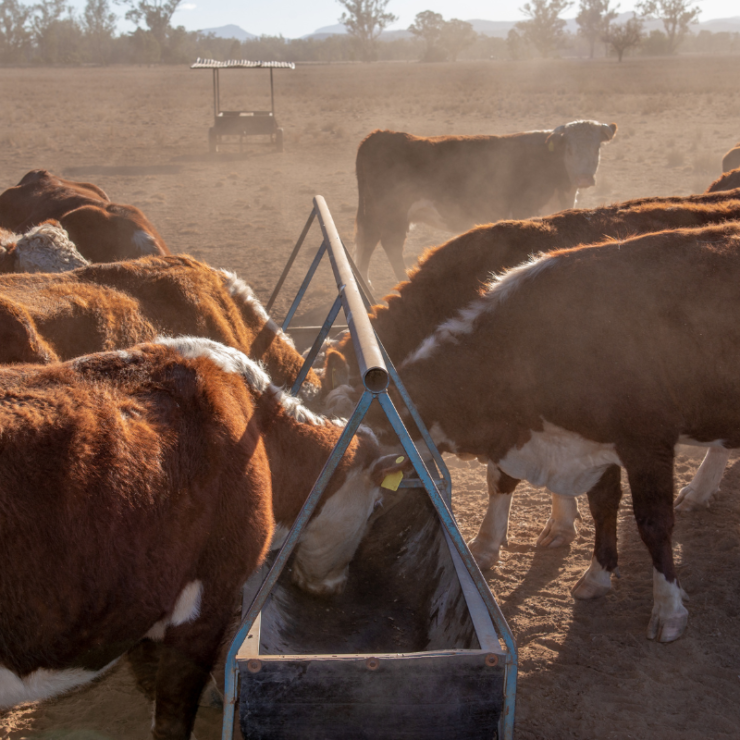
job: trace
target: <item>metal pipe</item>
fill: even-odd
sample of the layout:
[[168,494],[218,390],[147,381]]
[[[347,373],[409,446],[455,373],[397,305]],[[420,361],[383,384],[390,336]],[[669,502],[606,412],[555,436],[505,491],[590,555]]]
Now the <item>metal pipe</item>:
[[387,388],[389,381],[389,374],[379,347],[361,295],[347,258],[347,254],[339,236],[323,196],[316,195],[314,199],[314,205],[325,241],[328,245],[333,269],[339,293],[342,299],[363,383],[366,389],[377,393]]
[[303,281],[295,298],[285,318],[281,327],[283,331],[287,333],[287,329],[299,305],[324,254],[327,250],[327,243],[325,239],[320,246]]

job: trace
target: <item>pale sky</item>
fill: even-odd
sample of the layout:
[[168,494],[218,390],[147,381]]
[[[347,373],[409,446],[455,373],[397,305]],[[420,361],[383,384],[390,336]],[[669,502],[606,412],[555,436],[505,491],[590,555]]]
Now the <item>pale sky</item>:
[[[173,25],[181,25],[190,30],[234,24],[253,34],[282,35],[287,38],[295,38],[311,33],[319,28],[337,23],[343,9],[337,0],[184,0],[173,19]],[[405,29],[412,23],[416,14],[424,10],[431,10],[442,14],[446,18],[500,20],[519,20],[524,17],[518,10],[526,0],[390,0],[388,10],[398,16],[400,20],[388,28]],[[696,3],[702,8],[701,20],[740,16],[740,3],[736,0],[705,0]],[[620,12],[633,10],[635,4],[634,0],[622,0],[619,7]],[[564,13],[562,17],[575,17],[578,1]],[[126,7],[111,3],[113,11],[120,16],[124,15]],[[85,0],[71,0],[71,4],[79,10],[85,7]]]

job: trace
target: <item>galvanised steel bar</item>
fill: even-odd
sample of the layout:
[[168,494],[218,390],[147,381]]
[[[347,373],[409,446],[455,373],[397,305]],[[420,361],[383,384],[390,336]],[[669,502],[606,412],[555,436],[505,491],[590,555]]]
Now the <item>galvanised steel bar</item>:
[[360,273],[346,247],[342,241],[342,243],[346,256],[354,276],[363,295],[366,306],[369,310],[371,306],[378,304],[368,285]]
[[296,258],[300,250],[316,215],[315,209],[312,210],[305,225],[280,277],[276,286],[271,296],[266,305],[266,311],[269,313],[276,298],[279,293]]
[[339,293],[342,299],[363,383],[366,389],[375,392],[383,391],[389,383],[389,376],[360,292],[348,261],[346,251],[339,236],[323,196],[315,196],[314,204],[325,241],[328,245],[333,269]]
[[315,256],[290,308],[284,320],[281,328],[286,332],[291,321],[303,297],[324,254],[327,250],[327,242],[325,239],[317,251]]
[[445,482],[445,494],[447,506],[451,507],[451,496],[452,486],[450,473],[419,414],[396,369],[380,340],[378,339],[379,344],[392,380],[430,452]]
[[387,393],[381,393],[376,395],[380,404],[406,452],[414,468],[419,475],[444,527],[448,534],[473,581],[507,649],[507,690],[504,697],[502,740],[513,740],[513,733],[515,710],[515,692],[518,667],[518,658],[515,640],[490,588],[467,547],[457,526],[453,514],[436,488],[423,460],[419,454],[392,401]]
[[292,395],[297,395],[309,371],[335,320],[342,305],[340,297],[338,295],[333,305],[312,346],[311,350],[305,358],[304,362],[291,390]]
[[263,583],[253,600],[230,646],[225,663],[224,716],[222,728],[222,740],[233,740],[234,707],[237,700],[237,675],[236,656],[269,594],[274,587],[288,559],[295,547],[299,537],[315,508],[345,451],[354,436],[374,397],[373,393],[365,390],[335,447],[326,462],[312,490],[297,517],[289,533]]

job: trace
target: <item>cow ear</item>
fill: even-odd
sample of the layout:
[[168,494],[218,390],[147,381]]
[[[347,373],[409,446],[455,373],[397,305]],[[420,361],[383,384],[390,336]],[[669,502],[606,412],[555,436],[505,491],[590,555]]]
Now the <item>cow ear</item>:
[[412,465],[407,455],[395,453],[380,457],[370,466],[370,477],[373,484],[379,486],[395,491],[403,477],[404,473],[412,469]]
[[349,385],[349,366],[343,354],[337,350],[330,348],[326,354],[322,386],[327,393],[342,385]]
[[603,124],[601,128],[601,140],[605,142],[611,140],[614,136],[617,130],[617,123],[612,123],[610,124]]
[[547,137],[545,142],[549,152],[561,151],[565,139],[564,130],[564,126],[559,126]]

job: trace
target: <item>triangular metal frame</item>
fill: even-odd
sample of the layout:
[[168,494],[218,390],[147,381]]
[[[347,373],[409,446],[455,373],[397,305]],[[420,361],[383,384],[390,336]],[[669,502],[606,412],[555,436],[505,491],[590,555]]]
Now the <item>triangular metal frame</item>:
[[[338,294],[293,386],[292,393],[296,395],[340,310],[344,310],[365,388],[338,441],[258,591],[243,616],[240,627],[230,646],[225,667],[224,715],[222,740],[233,740],[234,707],[237,701],[237,673],[236,656],[266,602],[336,468],[373,401],[377,400],[397,435],[419,478],[402,481],[401,487],[424,487],[437,513],[446,537],[467,571],[505,647],[505,673],[504,694],[499,733],[500,740],[513,740],[518,661],[516,644],[510,629],[487,583],[462,537],[451,510],[451,481],[449,472],[400,379],[396,370],[370,324],[367,309],[375,302],[342,243],[323,196],[315,196],[313,209],[267,306],[270,310],[315,218],[320,222],[323,240],[282,325],[283,332],[287,330],[324,254],[328,252],[336,280]],[[432,473],[428,468],[388,394],[388,384],[392,380],[432,455]]]

